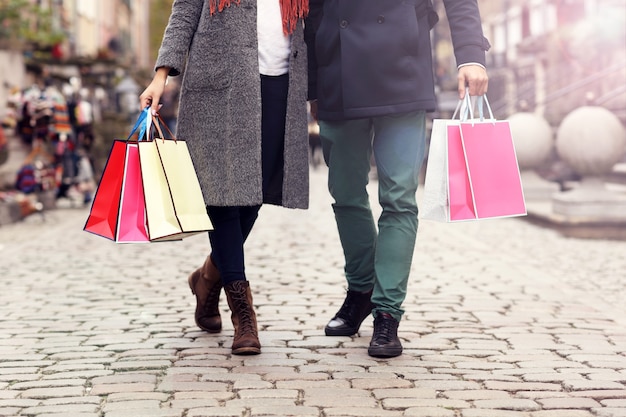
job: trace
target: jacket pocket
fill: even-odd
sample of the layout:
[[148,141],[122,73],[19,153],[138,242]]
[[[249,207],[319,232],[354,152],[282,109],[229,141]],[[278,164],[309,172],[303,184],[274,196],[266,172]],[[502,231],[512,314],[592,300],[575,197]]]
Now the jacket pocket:
[[191,46],[185,72],[186,86],[189,90],[222,90],[227,88],[231,85],[232,79],[232,74],[229,63],[230,51],[230,46],[226,40],[226,44],[222,43],[223,34],[227,31],[221,30],[206,32],[196,34]]

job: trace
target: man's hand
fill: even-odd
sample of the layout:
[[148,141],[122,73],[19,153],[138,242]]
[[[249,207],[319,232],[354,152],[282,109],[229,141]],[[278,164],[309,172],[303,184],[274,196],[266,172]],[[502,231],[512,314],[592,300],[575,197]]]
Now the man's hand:
[[482,96],[487,92],[488,86],[488,78],[486,70],[481,65],[465,65],[458,69],[458,86],[459,98],[462,99],[465,97],[466,90],[468,87],[470,96]]

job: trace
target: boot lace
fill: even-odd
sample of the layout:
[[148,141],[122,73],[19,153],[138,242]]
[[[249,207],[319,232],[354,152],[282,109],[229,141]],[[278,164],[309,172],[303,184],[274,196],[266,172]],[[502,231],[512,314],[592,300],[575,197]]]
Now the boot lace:
[[219,298],[222,287],[221,283],[219,282],[210,288],[208,293],[202,306],[202,315],[205,317],[210,317],[214,316],[219,315]]
[[239,329],[241,334],[250,333],[257,334],[257,330],[254,325],[252,315],[252,306],[248,303],[247,294],[243,291],[237,291],[232,294],[231,299],[234,305],[234,307],[239,313]]
[[391,317],[387,317],[384,315],[378,316],[375,321],[373,340],[378,344],[386,344],[392,342],[395,338],[396,321]]

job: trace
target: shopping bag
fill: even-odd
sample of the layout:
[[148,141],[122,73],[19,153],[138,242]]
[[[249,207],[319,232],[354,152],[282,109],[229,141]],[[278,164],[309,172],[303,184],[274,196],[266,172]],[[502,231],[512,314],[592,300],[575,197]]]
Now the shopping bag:
[[460,123],[460,132],[475,209],[475,215],[478,219],[499,217],[522,216],[527,214],[519,167],[508,121],[496,121],[492,119],[469,123]]
[[[139,166],[138,155],[131,139],[137,130],[141,127],[140,136],[144,131],[147,112],[142,112],[126,140],[114,140],[102,175],[95,193],[87,220],[84,227],[85,231],[116,241],[120,238],[119,223],[124,191],[128,198],[124,200],[129,204],[124,211],[125,214],[133,213],[129,210],[132,199],[131,190],[137,190],[137,179],[136,170],[134,176],[127,182],[127,169],[130,163],[131,171]],[[122,230],[122,240],[129,238],[133,235],[141,235],[141,225],[136,225],[139,230],[135,233],[131,233],[130,221]],[[137,224],[139,214],[135,214],[134,224]],[[126,151],[134,149],[130,154]]]
[[123,173],[123,179],[120,200],[120,207],[118,217],[118,226],[115,241],[121,243],[140,243],[149,241],[148,232],[146,226],[146,221],[144,195],[142,180],[142,174],[139,159],[138,143],[126,142],[126,155]]
[[156,118],[152,120],[160,137],[138,142],[145,201],[147,227],[150,241],[176,240],[199,233],[209,231],[213,228],[207,212],[202,193],[192,161],[185,141],[176,139],[165,139],[161,128],[161,124],[167,129],[166,125]]
[[471,190],[460,133],[460,120],[435,119],[433,122],[426,175],[425,179],[423,201],[419,210],[421,218],[439,221],[456,221],[473,219],[476,217]]
[[[434,119],[433,124],[424,189],[423,201],[420,208],[420,218],[446,222],[525,215],[526,211],[519,170],[508,122],[495,121],[485,97],[484,101],[489,109],[490,119],[485,121],[483,114],[483,97],[478,97],[479,119],[474,119],[469,94],[466,99],[458,105],[452,120]],[[460,108],[464,109],[460,113],[460,119],[454,119]]]

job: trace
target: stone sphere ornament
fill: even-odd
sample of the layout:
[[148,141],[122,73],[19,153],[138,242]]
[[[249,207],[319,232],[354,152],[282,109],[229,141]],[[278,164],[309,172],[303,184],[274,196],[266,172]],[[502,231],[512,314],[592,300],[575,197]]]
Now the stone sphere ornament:
[[558,155],[573,169],[582,176],[600,176],[611,172],[615,164],[622,160],[626,152],[626,130],[616,115],[603,107],[591,106],[585,106],[577,109],[568,114],[563,120],[557,131],[556,148]]
[[554,144],[553,134],[552,129],[548,122],[542,117],[533,113],[525,112],[522,112],[511,115],[508,119],[519,165],[521,170],[538,168],[547,161],[551,154]]

